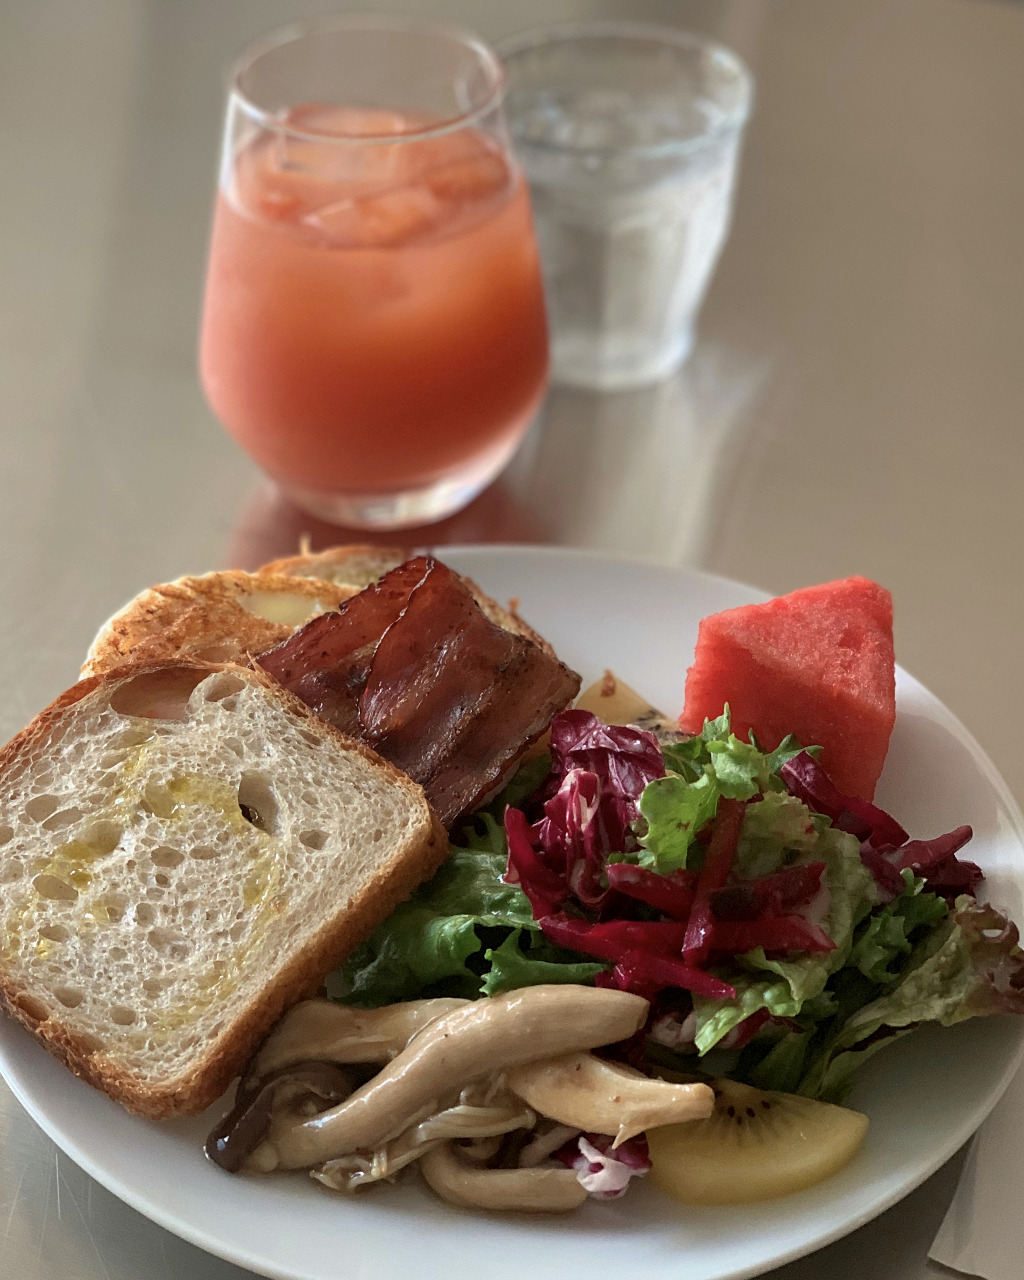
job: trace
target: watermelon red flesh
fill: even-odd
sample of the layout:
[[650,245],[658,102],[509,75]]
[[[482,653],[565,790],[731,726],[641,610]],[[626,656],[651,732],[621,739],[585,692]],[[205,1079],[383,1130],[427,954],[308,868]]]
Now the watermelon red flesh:
[[895,686],[891,595],[871,580],[855,577],[799,590],[767,602],[728,610],[705,618],[700,624],[694,662],[687,675],[684,707],[679,726],[690,732],[699,732],[705,719],[718,717],[729,703],[734,733],[743,739],[752,728],[762,748],[772,749],[790,732],[805,745],[822,745],[821,765],[840,791],[870,800],[881,772],[895,718]]

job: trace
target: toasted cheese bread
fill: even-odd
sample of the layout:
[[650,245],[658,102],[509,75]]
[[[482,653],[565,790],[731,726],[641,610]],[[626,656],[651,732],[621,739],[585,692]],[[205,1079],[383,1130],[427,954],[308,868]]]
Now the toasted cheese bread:
[[[259,570],[260,574],[284,575],[300,579],[314,578],[336,584],[365,588],[411,557],[414,553],[407,549],[358,545],[343,545],[315,553],[307,553],[270,562]],[[524,636],[554,657],[553,648],[517,614],[513,606],[503,607],[481,590],[470,578],[460,575],[470,588],[482,610],[493,623],[512,633]]]
[[182,578],[144,590],[106,622],[93,642],[81,671],[84,676],[101,674],[129,661],[138,663],[176,658],[243,663],[283,640],[312,617],[334,609],[359,590],[359,586],[291,576],[225,571]]
[[325,976],[445,859],[448,840],[418,786],[370,750],[336,732],[262,672],[234,666],[165,661],[83,679],[54,702],[0,752],[0,1004],[79,1075],[135,1111],[155,1118],[200,1112],[221,1094],[285,1008],[316,991]]

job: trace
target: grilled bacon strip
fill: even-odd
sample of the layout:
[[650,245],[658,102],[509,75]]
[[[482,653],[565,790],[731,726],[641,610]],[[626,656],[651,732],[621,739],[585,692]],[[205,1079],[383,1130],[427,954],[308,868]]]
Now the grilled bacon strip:
[[256,662],[336,728],[364,741],[422,785],[439,818],[448,826],[479,803],[505,776],[514,762],[579,691],[579,677],[527,638],[505,630],[487,619],[467,585],[443,563],[420,556],[392,570],[381,581],[345,602],[339,612],[320,615]]

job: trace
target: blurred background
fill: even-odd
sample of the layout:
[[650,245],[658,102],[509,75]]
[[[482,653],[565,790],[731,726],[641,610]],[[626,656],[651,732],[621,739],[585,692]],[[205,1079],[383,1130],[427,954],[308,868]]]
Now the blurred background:
[[[611,394],[556,389],[510,472],[474,506],[430,533],[432,540],[561,542],[700,567],[775,591],[858,572],[877,578],[896,596],[899,658],[967,722],[1024,798],[1024,750],[1016,724],[1024,683],[1017,651],[1024,610],[1020,585],[1024,289],[1022,128],[1024,120],[1024,8],[991,0],[526,0],[391,0],[390,11],[451,18],[493,41],[532,25],[576,17],[624,17],[685,26],[731,44],[752,66],[758,94],[744,149],[733,229],[703,311],[696,354],[677,376],[647,391]],[[194,368],[197,328],[228,60],[251,39],[283,21],[351,7],[317,0],[10,0],[0,6],[0,163],[4,177],[0,229],[0,425],[2,452],[0,658],[16,674],[0,714],[9,733],[70,679],[98,621],[145,583],[288,552],[305,530],[321,545],[333,534],[278,503],[206,407]]]

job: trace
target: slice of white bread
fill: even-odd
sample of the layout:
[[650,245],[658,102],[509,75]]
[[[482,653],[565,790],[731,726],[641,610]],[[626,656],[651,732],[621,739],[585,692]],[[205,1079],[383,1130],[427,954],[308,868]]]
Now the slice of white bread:
[[335,609],[361,587],[292,576],[223,571],[199,576],[188,576],[144,590],[106,622],[92,643],[81,673],[86,676],[100,674],[130,661],[137,663],[176,658],[247,664],[250,656],[266,651],[314,616]]
[[262,673],[233,666],[170,662],[85,679],[66,692],[0,751],[0,1003],[75,1072],[135,1111],[154,1117],[199,1113],[221,1094],[285,1008],[316,991],[325,976],[445,859],[448,841],[417,785],[367,748],[340,735]]
[[[315,553],[310,552],[268,563],[259,570],[260,574],[284,575],[300,579],[311,578],[339,585],[363,588],[377,581],[388,572],[418,553],[408,549],[359,545],[343,545]],[[493,623],[512,633],[525,636],[547,653],[556,656],[550,644],[521,618],[512,604],[505,608],[484,593],[478,585],[464,575],[460,575],[472,592],[482,610]],[[443,548],[437,558],[443,560]]]

